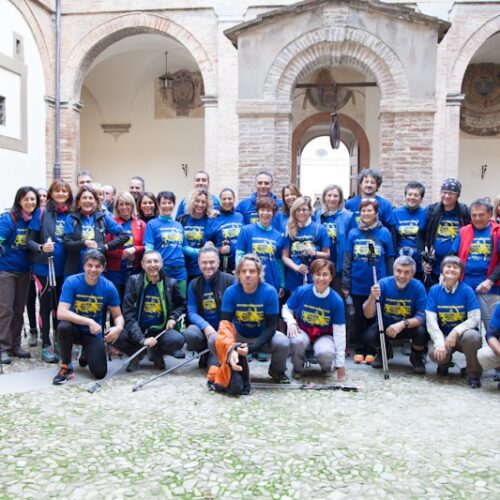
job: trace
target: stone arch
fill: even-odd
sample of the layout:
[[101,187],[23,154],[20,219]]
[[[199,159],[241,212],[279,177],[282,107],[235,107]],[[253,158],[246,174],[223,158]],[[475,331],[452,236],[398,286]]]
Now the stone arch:
[[267,74],[264,86],[264,98],[289,102],[295,84],[299,78],[304,77],[315,69],[325,64],[354,66],[364,72],[369,71],[374,74],[381,91],[382,100],[398,98],[405,98],[409,96],[408,82],[404,68],[400,60],[392,50],[378,38],[367,32],[358,29],[346,28],[322,28],[306,33],[292,42],[279,53]]
[[453,63],[450,80],[449,93],[460,93],[461,91],[463,78],[468,65],[476,52],[489,37],[500,31],[500,14],[484,24],[471,35],[463,44],[461,48],[457,50],[458,56]]
[[136,34],[149,33],[168,35],[174,38],[185,46],[197,63],[203,78],[206,95],[214,96],[217,92],[216,77],[213,65],[207,53],[201,44],[189,31],[172,21],[164,17],[147,13],[132,13],[114,17],[91,31],[77,44],[64,65],[65,70],[63,76],[62,89],[63,95],[78,101],[83,81],[88,69],[97,55],[109,46],[123,38]]
[[[356,138],[359,148],[359,169],[368,168],[370,160],[370,148],[368,138],[365,132],[357,121],[345,114],[339,113],[339,123],[341,128],[346,128],[350,130]],[[291,177],[294,182],[297,177],[297,159],[295,155],[300,140],[305,132],[314,125],[322,123],[329,123],[331,119],[331,113],[327,112],[320,112],[306,118],[294,129],[292,137],[292,152]]]

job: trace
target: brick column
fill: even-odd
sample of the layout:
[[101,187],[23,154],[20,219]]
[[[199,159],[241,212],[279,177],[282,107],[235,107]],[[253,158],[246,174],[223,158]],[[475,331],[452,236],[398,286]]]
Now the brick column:
[[[61,103],[61,131],[60,142],[61,164],[61,178],[75,187],[76,181],[76,174],[80,168],[80,112],[84,104],[80,101],[76,102],[71,100]],[[87,167],[91,170],[91,166]]]
[[443,168],[439,171],[441,174],[441,179],[436,179],[436,182],[439,187],[446,178],[458,178],[459,162],[460,119],[460,108],[466,95],[460,93],[458,94],[447,94],[446,99],[446,113],[445,144],[445,155]]

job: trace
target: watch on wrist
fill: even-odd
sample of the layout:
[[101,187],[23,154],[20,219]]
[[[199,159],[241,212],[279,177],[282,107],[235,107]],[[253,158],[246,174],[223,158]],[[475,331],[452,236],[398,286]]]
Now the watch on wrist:
[[407,319],[404,320],[404,325],[405,329],[409,327],[409,320]]

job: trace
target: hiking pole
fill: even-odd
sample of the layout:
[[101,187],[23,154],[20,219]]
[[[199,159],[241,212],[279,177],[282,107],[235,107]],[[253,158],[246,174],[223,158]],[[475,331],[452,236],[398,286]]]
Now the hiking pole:
[[[147,349],[147,345],[143,345],[142,347],[129,357],[114,370],[110,373],[106,375],[106,377],[99,381],[86,390],[91,394],[95,393],[98,388],[102,387],[106,383],[118,372],[141,353]],[[158,334],[153,338],[157,339],[168,330],[164,330]]]
[[332,384],[318,384],[314,383],[294,384],[287,384],[267,383],[261,382],[255,383],[251,382],[251,387],[259,389],[284,389],[305,390],[328,391],[333,391],[338,390],[348,392],[360,392],[361,388],[356,386],[351,386]]
[[[376,298],[376,309],[377,317],[380,339],[380,344],[382,359],[384,379],[389,379],[388,364],[386,344],[384,328],[383,324],[381,306],[380,302],[380,298]],[[369,260],[372,266],[373,275],[373,279],[374,285],[378,283],[377,277],[376,266],[376,257],[375,248],[373,242],[368,242],[369,254]]]
[[164,371],[159,374],[152,377],[143,382],[138,384],[132,388],[132,392],[135,392],[143,387],[148,384],[154,381],[163,376],[168,374],[177,369],[192,362],[194,360],[209,352],[209,348],[203,350],[192,357]]
[[[228,268],[229,256],[228,254],[224,254],[223,257],[223,272],[225,272],[226,273]],[[229,241],[226,239],[225,239],[222,244],[224,246],[229,245]]]
[[[53,334],[53,339],[54,349],[57,353],[57,340],[56,336],[57,326],[57,309],[58,305],[57,290],[56,274],[55,272],[54,257],[52,253],[48,258],[48,273],[49,297],[52,316]],[[49,320],[49,335],[50,333],[50,318]],[[52,239],[48,238],[47,242],[50,242]]]

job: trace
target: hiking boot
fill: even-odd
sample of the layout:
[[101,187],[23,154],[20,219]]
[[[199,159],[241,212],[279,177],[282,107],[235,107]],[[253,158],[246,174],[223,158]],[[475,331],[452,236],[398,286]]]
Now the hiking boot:
[[271,377],[275,383],[282,384],[290,384],[290,380],[286,373],[277,373],[273,372],[269,367],[268,374]]
[[161,370],[165,370],[165,362],[162,354],[155,349],[154,348],[153,357],[153,365],[154,369]]
[[47,363],[57,363],[59,360],[58,356],[56,355],[52,346],[45,346],[47,347],[42,347],[41,355],[41,359]]
[[199,360],[198,365],[200,369],[206,369],[208,366],[208,361],[210,353],[208,352],[199,357]]
[[56,385],[61,385],[65,384],[68,380],[70,380],[74,377],[74,373],[73,368],[68,367],[67,365],[63,364],[60,369],[58,373],[53,379],[53,384]]
[[30,347],[36,347],[38,344],[38,332],[36,328],[32,328],[34,329],[30,329],[29,346]]
[[261,362],[265,362],[269,361],[269,355],[266,353],[262,352],[258,352],[257,355],[257,360]]
[[82,350],[80,355],[78,359],[79,366],[83,368],[85,368],[88,364],[87,358],[84,355]]
[[424,375],[426,370],[425,367],[424,355],[424,351],[419,351],[412,349],[410,355],[410,361],[412,365],[413,372],[416,374]]
[[295,380],[302,380],[303,376],[303,372],[298,372],[300,371],[293,370],[292,373],[292,378]]
[[468,385],[472,388],[475,389],[475,388],[479,388],[481,387],[481,383],[480,378],[476,377],[468,377],[467,380]]
[[11,363],[11,359],[7,351],[3,350],[2,350],[0,354],[0,364],[9,364]]
[[186,353],[181,349],[174,351],[172,354],[173,357],[177,359],[183,359],[186,357]]
[[31,355],[29,351],[23,350],[20,346],[16,346],[9,350],[8,352],[11,356],[20,358],[24,358],[26,359],[31,357]]
[[438,365],[437,368],[436,374],[441,377],[448,376],[449,363],[445,365]]
[[138,371],[140,367],[141,356],[137,356],[128,363],[126,370],[126,372],[130,372],[129,373]]

